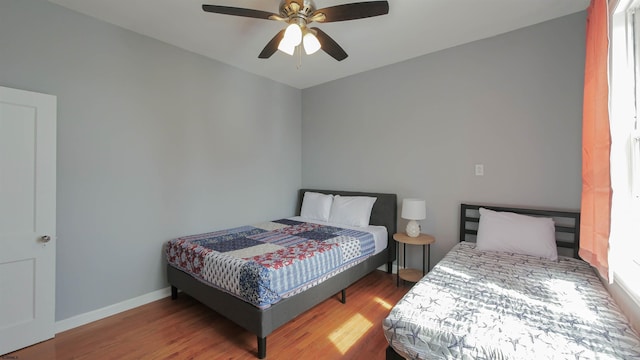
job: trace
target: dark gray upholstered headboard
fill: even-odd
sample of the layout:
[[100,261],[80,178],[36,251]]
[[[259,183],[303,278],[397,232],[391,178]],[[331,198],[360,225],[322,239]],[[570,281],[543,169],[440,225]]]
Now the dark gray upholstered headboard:
[[347,191],[329,190],[307,189],[300,189],[299,192],[296,215],[300,214],[304,193],[308,191],[329,194],[345,196],[369,196],[377,198],[372,210],[370,221],[370,225],[375,225],[386,226],[388,233],[388,262],[393,262],[396,258],[396,253],[394,244],[393,235],[397,230],[397,195],[389,193],[376,193]]
[[525,208],[474,204],[461,204],[460,211],[460,241],[475,241],[474,237],[477,235],[478,224],[480,215],[478,211],[480,207],[496,211],[505,212],[509,212],[526,215],[548,217],[554,219],[556,232],[556,243],[559,248],[566,248],[571,249],[572,257],[579,258],[578,254],[580,235],[580,212],[576,211],[568,211],[548,209],[529,209]]

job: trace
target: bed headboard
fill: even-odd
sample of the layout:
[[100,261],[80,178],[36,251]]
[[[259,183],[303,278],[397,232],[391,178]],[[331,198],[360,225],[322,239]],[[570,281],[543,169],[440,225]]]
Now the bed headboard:
[[374,204],[370,219],[370,224],[385,226],[388,232],[388,261],[393,262],[396,258],[396,248],[394,245],[393,235],[397,230],[397,195],[389,193],[379,193],[361,192],[349,191],[329,190],[307,189],[300,189],[299,192],[296,215],[300,214],[304,193],[308,191],[326,194],[331,194],[345,196],[369,196],[378,198]]
[[481,207],[496,211],[507,212],[533,216],[549,217],[554,219],[556,231],[556,243],[559,248],[567,248],[572,250],[572,256],[578,259],[580,223],[580,212],[543,209],[534,209],[488,205],[470,204],[461,204],[460,213],[460,241],[475,241],[479,222],[479,208]]

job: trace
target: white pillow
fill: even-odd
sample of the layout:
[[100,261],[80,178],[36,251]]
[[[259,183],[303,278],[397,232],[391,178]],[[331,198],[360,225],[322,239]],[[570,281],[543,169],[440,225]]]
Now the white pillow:
[[476,248],[480,250],[509,252],[542,257],[552,260],[557,260],[557,247],[555,239],[555,228],[553,219],[529,216],[507,212],[498,212],[483,208],[479,208],[480,216]]
[[377,197],[355,196],[345,196],[335,195],[330,214],[329,222],[349,226],[364,227],[369,225],[370,218],[372,209]]
[[333,195],[313,192],[305,192],[303,199],[300,216],[304,218],[323,221],[328,221],[329,219],[333,199]]

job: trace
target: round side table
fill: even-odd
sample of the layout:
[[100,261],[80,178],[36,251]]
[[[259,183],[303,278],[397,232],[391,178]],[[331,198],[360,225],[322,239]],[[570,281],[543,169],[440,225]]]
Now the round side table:
[[[430,270],[430,245],[434,243],[435,239],[432,235],[426,234],[420,234],[416,237],[410,237],[405,233],[396,233],[392,236],[396,242],[397,250],[396,254],[399,254],[400,249],[399,249],[401,242],[403,246],[403,263],[401,269],[399,258],[398,261],[397,287],[400,285],[400,279],[416,283]],[[423,249],[422,253],[423,257],[423,262],[422,270],[410,268],[406,268],[406,244],[413,245],[422,245]],[[425,249],[427,253],[425,262]]]

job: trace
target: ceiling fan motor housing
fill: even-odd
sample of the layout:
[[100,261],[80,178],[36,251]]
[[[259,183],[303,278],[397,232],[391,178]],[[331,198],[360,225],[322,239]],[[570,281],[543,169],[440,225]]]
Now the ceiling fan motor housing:
[[282,0],[280,6],[280,13],[283,17],[288,18],[290,23],[298,23],[298,25],[303,26],[310,22],[308,18],[312,15],[316,8],[314,2],[311,0]]

